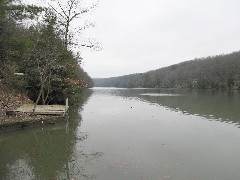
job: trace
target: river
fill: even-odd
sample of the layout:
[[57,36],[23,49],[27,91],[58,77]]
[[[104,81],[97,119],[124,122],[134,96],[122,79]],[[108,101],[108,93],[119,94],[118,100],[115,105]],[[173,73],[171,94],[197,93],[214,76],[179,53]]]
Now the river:
[[212,180],[240,180],[240,174],[240,92],[236,91],[206,90],[149,89],[94,88],[85,91],[81,104],[70,109],[68,123],[63,123],[41,127],[23,129],[12,132],[0,132],[0,179],[6,180],[11,179],[23,180],[32,179],[56,179],[83,180],[87,179],[106,180]]

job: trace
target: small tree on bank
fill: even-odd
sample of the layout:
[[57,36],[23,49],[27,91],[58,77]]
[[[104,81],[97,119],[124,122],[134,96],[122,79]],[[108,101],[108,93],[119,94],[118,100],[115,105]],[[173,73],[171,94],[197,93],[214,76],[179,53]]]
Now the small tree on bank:
[[33,79],[38,80],[39,84],[39,92],[37,98],[35,102],[35,106],[37,105],[41,97],[42,101],[42,104],[45,104],[49,94],[50,90],[51,82],[54,74],[53,73],[54,68],[57,66],[58,60],[59,52],[61,48],[56,42],[55,36],[49,36],[43,32],[32,32],[31,37],[30,37],[33,45],[30,49],[29,47],[27,63],[29,72],[28,73],[30,79]]

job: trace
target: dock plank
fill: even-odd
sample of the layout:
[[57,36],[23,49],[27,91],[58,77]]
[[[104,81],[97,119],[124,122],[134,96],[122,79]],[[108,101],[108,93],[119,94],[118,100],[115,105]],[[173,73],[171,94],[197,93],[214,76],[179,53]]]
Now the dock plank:
[[[67,110],[66,106],[62,105],[37,105],[35,110],[34,114],[49,115],[63,115],[65,114]],[[14,111],[16,112],[29,113],[33,113],[34,105],[35,104],[25,104],[21,106]]]

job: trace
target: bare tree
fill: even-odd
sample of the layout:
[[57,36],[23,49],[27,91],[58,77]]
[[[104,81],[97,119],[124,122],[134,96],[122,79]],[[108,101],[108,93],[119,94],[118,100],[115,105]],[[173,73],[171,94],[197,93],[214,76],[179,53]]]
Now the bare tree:
[[[70,46],[72,42],[70,40],[72,39],[71,26],[74,20],[77,19],[81,18],[86,14],[90,12],[97,7],[98,3],[99,2],[96,2],[87,7],[85,6],[84,5],[82,0],[56,0],[55,6],[53,5],[49,5],[58,16],[59,26],[62,27],[63,31],[62,33],[64,41],[65,46],[68,47],[69,44]],[[86,24],[82,27],[77,28],[79,29],[74,29],[74,34],[79,33],[88,28],[93,26],[95,25],[91,23],[87,23],[89,24]],[[89,43],[91,44],[81,44],[81,46],[90,47],[94,47],[94,43]]]
[[37,98],[35,102],[34,111],[40,99],[42,99],[42,104],[45,104],[46,100],[48,99],[49,91],[51,84],[52,79],[54,74],[53,73],[54,69],[56,69],[58,62],[58,58],[60,49],[60,45],[56,43],[55,37],[47,36],[37,33],[39,32],[33,31],[31,35],[31,37],[33,44],[32,48],[29,49],[27,57],[28,57],[29,70],[28,71],[30,77],[29,78],[34,80],[35,82],[39,82],[39,89]]

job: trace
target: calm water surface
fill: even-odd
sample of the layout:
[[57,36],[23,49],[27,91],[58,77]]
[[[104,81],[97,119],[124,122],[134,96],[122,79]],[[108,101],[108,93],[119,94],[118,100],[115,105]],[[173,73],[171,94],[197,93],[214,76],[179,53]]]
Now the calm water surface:
[[81,105],[77,108],[72,108],[70,112],[69,124],[61,124],[21,130],[13,132],[0,132],[0,179],[67,179],[76,180],[80,179],[115,180],[168,180],[240,180],[240,93],[236,91],[216,91],[210,90],[200,91],[165,89],[125,89],[95,88],[86,91]]

